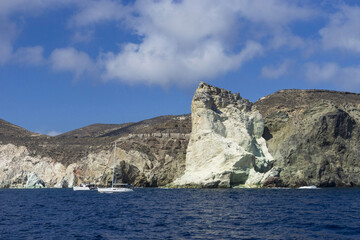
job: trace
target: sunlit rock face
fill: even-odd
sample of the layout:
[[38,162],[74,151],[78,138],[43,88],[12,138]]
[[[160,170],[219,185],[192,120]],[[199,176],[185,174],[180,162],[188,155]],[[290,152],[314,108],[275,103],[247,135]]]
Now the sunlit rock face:
[[27,181],[25,187],[26,188],[44,188],[45,186],[45,185],[44,181],[40,178],[34,173],[29,173],[27,176]]
[[[100,186],[108,186],[112,184],[113,170],[113,165],[115,169],[114,177],[116,183],[125,182],[136,186],[149,187],[165,186],[183,174],[185,167],[186,150],[190,135],[191,125],[190,114],[177,116],[162,116],[136,123],[114,124],[95,124],[66,133],[55,137],[51,137],[32,133],[22,128],[0,119],[0,188],[35,188],[44,186],[48,188],[67,188],[84,183],[93,183]],[[114,163],[114,142],[118,142],[116,151]]]
[[211,86],[205,83],[201,82],[194,95],[191,108],[192,112],[192,130],[186,156],[186,166],[184,175],[173,182],[173,186],[204,187],[227,187],[240,185],[255,186],[259,185],[267,176],[266,172],[272,167],[273,158],[267,150],[266,143],[262,136],[264,128],[264,123],[261,114],[257,111],[252,111],[252,103],[246,99],[241,98],[239,94],[233,94],[229,91]]
[[258,100],[253,106],[263,115],[265,125],[264,138],[266,139],[269,150],[276,160],[273,165],[273,172],[278,172],[263,183],[264,187],[294,187],[314,185],[321,187],[360,187],[360,152],[359,148],[360,136],[360,94],[352,93],[321,90],[293,90],[282,90]]
[[27,148],[23,146],[16,146],[12,144],[5,145],[0,145],[0,188],[31,188],[54,187],[63,187],[62,183],[68,183],[72,184],[74,180],[74,173],[73,175],[74,166],[69,166],[68,169],[62,164],[57,162],[50,158],[38,156],[31,156]]

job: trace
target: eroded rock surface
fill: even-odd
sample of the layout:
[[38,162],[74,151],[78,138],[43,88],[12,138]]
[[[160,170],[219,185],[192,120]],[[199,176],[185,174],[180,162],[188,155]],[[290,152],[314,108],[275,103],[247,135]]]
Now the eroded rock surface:
[[256,102],[255,106],[264,117],[265,126],[264,137],[267,141],[268,147],[270,152],[276,160],[274,166],[275,175],[264,183],[265,186],[278,186],[295,187],[313,185],[324,187],[333,186],[360,186],[360,131],[359,127],[360,119],[360,95],[352,93],[316,90],[283,90],[263,98]]
[[233,94],[229,91],[223,89],[217,88],[202,82],[199,86],[194,95],[191,108],[192,112],[192,130],[189,144],[187,149],[185,174],[180,178],[173,182],[172,186],[207,187],[227,187],[241,185],[246,185],[250,186],[259,185],[264,178],[266,172],[271,169],[273,159],[267,149],[265,140],[262,137],[264,126],[263,120],[261,114],[257,111],[252,111],[252,103],[245,99],[241,98],[239,94]]
[[45,186],[45,182],[34,173],[29,173],[27,176],[27,180],[25,186],[25,188],[44,188]]
[[[95,124],[54,137],[36,134],[0,119],[0,187],[22,188],[27,187],[41,187],[43,182],[46,187],[71,187],[83,181],[103,185],[110,184],[112,176],[113,148],[114,141],[119,142],[116,154],[115,175],[116,182],[125,182],[141,186],[164,186],[176,180],[175,184],[185,187],[226,187],[240,185],[272,187],[294,187],[313,185],[324,187],[331,186],[360,186],[360,127],[360,95],[352,93],[316,90],[283,90],[265,97],[253,104],[236,94],[201,83],[194,97],[192,107],[192,115],[172,116],[164,116],[146,120],[136,123],[114,124]],[[84,153],[87,149],[86,179],[82,179],[84,167]]]
[[[59,136],[51,137],[32,133],[26,130],[2,120],[0,122],[0,187],[22,188],[41,185],[27,184],[29,177],[35,175],[45,183],[46,187],[71,187],[82,182],[90,182],[100,185],[108,185],[112,178],[113,154],[113,142],[118,141],[115,165],[115,181],[120,182],[125,182],[141,186],[158,186],[165,185],[182,175],[185,167],[185,155],[191,127],[190,115],[164,116],[135,123],[119,124],[97,124],[75,130]],[[85,169],[86,179],[83,179],[84,161],[84,153],[87,149],[87,159]]]

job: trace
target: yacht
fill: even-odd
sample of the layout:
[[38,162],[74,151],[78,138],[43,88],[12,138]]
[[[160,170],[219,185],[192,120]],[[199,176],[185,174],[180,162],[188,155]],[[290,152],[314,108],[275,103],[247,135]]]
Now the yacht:
[[131,185],[123,183],[119,184],[114,184],[115,172],[115,168],[116,150],[116,143],[115,141],[114,150],[114,155],[113,166],[112,183],[111,187],[103,188],[99,188],[97,189],[99,193],[115,193],[128,192],[132,192],[134,188]]

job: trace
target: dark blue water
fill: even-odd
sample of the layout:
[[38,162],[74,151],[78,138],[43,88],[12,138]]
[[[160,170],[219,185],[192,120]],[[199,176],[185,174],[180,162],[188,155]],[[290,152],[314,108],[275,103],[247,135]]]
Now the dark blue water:
[[216,189],[212,190],[192,189],[137,189],[133,192],[116,194],[100,194],[95,191],[89,192],[74,192],[70,189],[53,189],[21,190],[1,189],[0,194],[0,239],[360,239],[360,189],[321,189],[311,190],[277,189]]

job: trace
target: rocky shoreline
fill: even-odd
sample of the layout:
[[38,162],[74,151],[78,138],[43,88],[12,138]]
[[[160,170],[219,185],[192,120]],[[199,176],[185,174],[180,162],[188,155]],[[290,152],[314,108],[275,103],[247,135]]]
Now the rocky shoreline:
[[[116,154],[116,181],[130,183],[140,187],[203,187],[207,188],[222,187],[289,187],[293,188],[312,185],[320,187],[360,187],[360,152],[358,148],[360,141],[360,94],[320,90],[283,90],[262,98],[253,103],[230,91],[214,87],[205,83],[200,83],[192,101],[192,114],[177,116],[164,116],[135,123],[117,124],[96,124],[53,137],[33,133],[0,119],[0,188],[24,188],[45,187],[68,188],[85,180],[100,185],[106,185],[111,179],[111,166],[114,140],[119,144]],[[84,151],[87,150],[86,179],[82,179]]]

